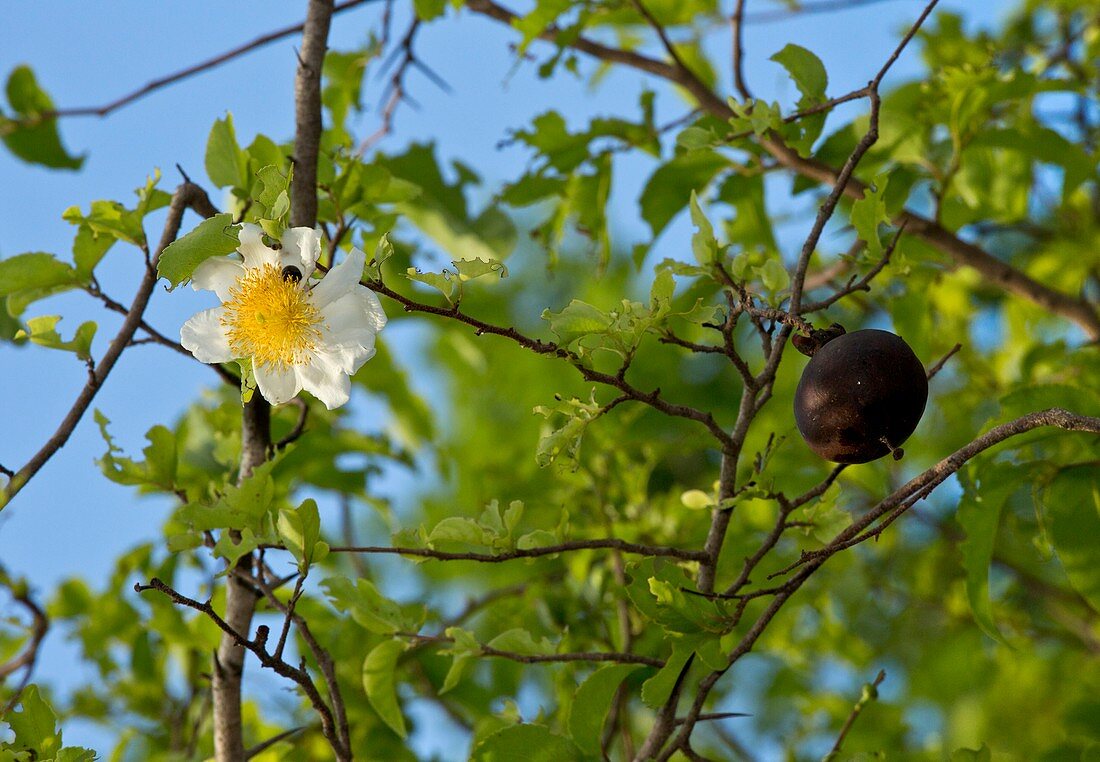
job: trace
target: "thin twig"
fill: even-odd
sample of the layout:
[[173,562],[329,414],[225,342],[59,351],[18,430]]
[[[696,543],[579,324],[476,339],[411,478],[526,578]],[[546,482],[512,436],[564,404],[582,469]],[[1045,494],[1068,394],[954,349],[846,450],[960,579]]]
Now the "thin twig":
[[304,431],[306,423],[308,417],[309,407],[307,403],[299,397],[295,397],[290,400],[290,404],[298,408],[299,412],[298,418],[294,426],[289,433],[273,445],[276,451],[280,450],[300,438]]
[[937,363],[927,370],[926,378],[930,381],[939,373],[954,354],[961,350],[963,344],[956,343],[953,348],[946,353]]
[[[46,112],[36,117],[41,121],[58,118],[88,116],[103,117],[158,90],[195,75],[217,67],[259,48],[302,31],[305,26],[305,22],[299,24],[278,29],[216,56],[171,74],[151,81],[142,87],[102,105],[86,107],[64,108]],[[375,0],[347,0],[333,7],[333,13],[339,13],[367,3],[375,2]]]
[[867,704],[878,698],[877,688],[884,680],[886,676],[885,670],[880,670],[873,682],[864,686],[861,697],[854,706],[843,726],[830,752],[823,758],[822,762],[830,762],[838,757],[844,740],[857,719]]
[[[662,660],[633,653],[605,652],[584,652],[541,654],[524,654],[500,650],[487,645],[479,645],[479,655],[502,658],[525,664],[579,662],[605,662],[639,664],[660,668],[666,663]],[[453,643],[455,639],[441,635],[433,635],[399,631],[394,634],[400,637],[408,638],[417,643]]]
[[18,703],[26,686],[30,683],[39,655],[41,645],[49,629],[50,621],[44,610],[32,599],[28,590],[19,589],[11,584],[5,572],[0,568],[0,579],[11,589],[12,599],[26,610],[30,614],[29,636],[26,646],[17,654],[7,661],[0,664],[0,686],[4,683],[9,676],[21,669],[26,670],[6,703],[0,709],[0,717],[6,717]]
[[162,251],[175,240],[180,228],[185,210],[191,208],[205,217],[212,217],[217,213],[203,189],[196,185],[184,182],[176,191],[172,198],[161,239],[152,257],[121,327],[101,359],[96,364],[87,382],[53,435],[10,480],[0,492],[0,512],[67,441],[138,329],[157,280],[155,265]]
[[[422,557],[445,561],[464,560],[486,563],[498,563],[521,558],[532,558],[558,554],[564,552],[594,549],[615,549],[623,552],[655,557],[670,557],[688,561],[699,561],[703,559],[703,552],[669,547],[645,545],[627,542],[616,538],[580,540],[569,541],[556,545],[537,548],[507,550],[496,554],[469,552],[448,552],[425,548],[376,546],[336,546],[329,548],[332,553],[390,554]],[[265,548],[282,549],[278,546],[264,545]]]

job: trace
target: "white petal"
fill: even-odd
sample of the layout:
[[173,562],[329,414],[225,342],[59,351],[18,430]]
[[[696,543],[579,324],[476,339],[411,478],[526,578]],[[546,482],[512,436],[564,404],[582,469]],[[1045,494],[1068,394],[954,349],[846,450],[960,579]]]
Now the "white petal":
[[260,267],[267,264],[279,267],[279,256],[277,252],[262,243],[263,230],[258,226],[250,223],[243,223],[239,233],[239,242],[238,250],[244,258],[244,266],[250,269]]
[[224,312],[223,307],[216,307],[199,312],[187,321],[181,328],[181,344],[200,361],[206,363],[216,363],[227,362],[234,359],[234,354],[231,349],[224,329],[220,322]]
[[365,260],[365,254],[354,247],[344,260],[331,269],[312,290],[314,304],[320,309],[350,292],[359,281],[362,276]]
[[192,275],[192,288],[196,290],[209,290],[215,292],[224,303],[229,300],[229,291],[236,282],[244,273],[244,268],[241,262],[225,257],[215,257],[203,261],[194,271]]
[[273,405],[285,403],[298,394],[302,387],[294,368],[283,370],[270,366],[254,364],[254,374],[259,390],[264,398]]
[[350,380],[348,375],[341,369],[339,359],[322,350],[313,353],[306,364],[295,367],[301,386],[326,405],[327,409],[332,410],[348,402],[350,395]]
[[375,352],[375,336],[380,326],[385,324],[385,317],[375,295],[365,287],[359,287],[330,304],[323,311],[322,343],[340,359],[342,370],[353,375]]
[[305,227],[287,228],[283,234],[281,243],[283,247],[280,253],[281,267],[294,266],[301,271],[303,279],[307,278],[313,273],[317,261],[320,255],[320,239],[316,229]]

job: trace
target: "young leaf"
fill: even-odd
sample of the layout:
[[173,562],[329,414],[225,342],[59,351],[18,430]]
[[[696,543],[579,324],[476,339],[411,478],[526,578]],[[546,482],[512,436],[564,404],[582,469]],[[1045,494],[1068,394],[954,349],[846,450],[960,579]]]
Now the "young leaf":
[[21,711],[8,713],[4,718],[15,734],[16,743],[20,747],[34,750],[40,759],[50,759],[61,748],[61,740],[56,728],[56,714],[41,696],[37,685],[29,685],[24,691],[20,700]]
[[158,265],[158,275],[168,280],[172,288],[188,280],[197,266],[207,259],[217,256],[224,256],[237,250],[239,243],[232,215],[228,213],[222,213],[204,221],[186,235],[172,243],[162,252]]
[[407,736],[406,726],[396,692],[396,677],[395,672],[398,660],[406,649],[406,644],[398,640],[388,640],[382,642],[369,653],[364,662],[362,670],[362,680],[370,704],[387,725],[403,739]]
[[527,656],[540,655],[548,655],[554,653],[554,647],[547,638],[543,637],[539,641],[535,641],[530,632],[522,628],[513,628],[497,636],[487,644],[491,648],[502,651],[516,653]]
[[516,762],[521,759],[525,762],[578,762],[583,758],[575,745],[565,738],[554,734],[547,728],[541,725],[527,724],[510,725],[486,737],[474,750],[470,758],[471,762]]
[[56,328],[62,317],[53,315],[33,318],[27,320],[27,330],[18,330],[15,335],[15,340],[28,339],[32,342],[44,347],[74,352],[82,360],[91,360],[90,352],[91,344],[97,329],[97,324],[91,321],[84,322],[77,329],[72,339],[68,341],[63,340]]
[[802,98],[799,102],[800,107],[806,107],[826,100],[825,95],[828,83],[827,73],[823,64],[815,54],[805,48],[792,43],[773,55],[770,59],[782,65],[788,72],[802,94]]
[[216,120],[209,134],[205,156],[205,167],[210,180],[218,187],[228,187],[248,188],[248,157],[238,144],[231,114],[227,113],[224,120]]
[[641,692],[641,698],[646,705],[655,709],[660,708],[668,700],[683,668],[693,651],[691,647],[678,641],[674,641],[672,652],[665,664],[657,673],[643,684]]
[[25,291],[50,289],[58,286],[75,285],[83,280],[72,267],[60,261],[52,254],[41,252],[31,252],[0,260],[0,298]]
[[671,221],[688,203],[693,193],[703,191],[723,168],[730,166],[729,160],[714,151],[694,151],[678,156],[656,169],[647,181],[639,199],[641,216],[649,225],[655,239]]
[[642,666],[633,664],[616,664],[600,668],[587,678],[575,692],[568,723],[570,734],[575,744],[584,752],[591,755],[598,755],[600,751],[600,740],[603,726],[618,687],[623,680]]
[[1071,585],[1096,611],[1100,613],[1100,482],[1097,478],[1097,468],[1093,463],[1065,468],[1055,478],[1043,494],[1044,513],[1049,522],[1051,540]]
[[968,598],[976,623],[989,637],[1004,645],[1008,645],[994,619],[989,591],[989,570],[1003,505],[1019,485],[1021,477],[1019,469],[1014,466],[990,463],[983,463],[959,472],[958,476],[965,490],[957,512],[957,520],[967,536],[960,544],[963,565],[967,573],[966,588]]
[[698,263],[703,266],[713,262],[717,259],[718,246],[713,227],[700,207],[696,193],[692,191],[689,201],[691,219],[697,230],[692,237],[692,250]]
[[321,586],[332,603],[338,610],[349,612],[354,620],[361,626],[373,633],[388,635],[407,628],[408,623],[398,604],[382,596],[373,583],[365,579],[359,579],[355,586],[346,577],[333,577],[322,581]]
[[883,250],[878,231],[879,225],[890,221],[886,206],[885,196],[889,175],[884,173],[875,177],[872,187],[866,189],[863,197],[852,204],[851,222],[861,240],[867,244],[867,252],[872,256],[878,256]]
[[612,318],[606,313],[594,306],[585,302],[574,299],[560,312],[554,313],[547,309],[542,314],[542,318],[550,323],[550,328],[563,344],[567,345],[578,339],[590,334],[605,332],[612,324]]

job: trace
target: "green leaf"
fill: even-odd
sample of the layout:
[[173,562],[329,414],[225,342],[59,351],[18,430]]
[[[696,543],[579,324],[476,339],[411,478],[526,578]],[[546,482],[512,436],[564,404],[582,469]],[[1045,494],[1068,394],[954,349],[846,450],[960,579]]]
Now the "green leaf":
[[718,246],[713,227],[699,205],[696,193],[692,190],[689,201],[691,219],[697,230],[692,237],[692,250],[698,263],[703,266],[716,261],[718,253]]
[[447,300],[453,304],[458,290],[458,282],[450,277],[449,270],[442,273],[423,272],[417,267],[409,267],[406,272],[406,276],[411,280],[424,283],[440,291]]
[[260,539],[254,533],[252,529],[246,527],[240,531],[240,539],[234,539],[229,531],[223,532],[219,538],[213,549],[214,557],[225,558],[227,568],[232,568],[244,556],[257,549],[260,543]]
[[63,340],[55,328],[62,318],[56,315],[32,318],[27,321],[27,330],[18,330],[15,335],[16,340],[27,339],[36,344],[44,347],[74,352],[81,360],[91,360],[91,344],[97,329],[96,323],[89,321],[82,323],[77,329],[72,339],[68,341]]
[[430,21],[443,15],[446,5],[446,0],[414,0],[413,4],[417,17],[422,21]]
[[1090,604],[1095,611],[1100,612],[1100,481],[1095,464],[1082,464],[1061,470],[1043,493],[1042,505],[1055,551],[1073,588]]
[[549,655],[555,652],[554,646],[545,636],[536,642],[530,632],[522,628],[513,628],[500,634],[488,643],[488,647],[501,651],[516,653],[527,656],[542,655]]
[[773,55],[770,59],[782,65],[788,72],[802,94],[799,107],[807,107],[826,100],[826,91],[828,83],[827,73],[823,64],[815,54],[805,48],[792,43]]
[[584,752],[591,755],[599,755],[602,729],[616,691],[624,679],[639,669],[643,665],[625,664],[617,664],[603,667],[597,670],[585,680],[575,693],[569,716],[568,727],[574,743]]
[[583,758],[574,744],[565,738],[554,734],[547,728],[541,725],[527,724],[520,724],[507,727],[488,736],[474,749],[470,758],[471,762],[545,762],[576,762]]
[[991,638],[1005,645],[1009,645],[1000,631],[993,616],[988,579],[1001,512],[1006,501],[1017,488],[1021,477],[1019,468],[1008,464],[981,463],[959,472],[958,477],[964,488],[964,494],[957,511],[957,520],[967,536],[960,544],[963,566],[967,573],[966,586],[968,599],[977,624]]
[[77,273],[82,280],[86,280],[117,239],[113,236],[97,233],[88,223],[82,223],[79,227],[73,243],[73,258]]
[[693,151],[678,156],[658,168],[648,179],[639,199],[639,203],[642,217],[649,225],[655,239],[677,214],[687,206],[693,194],[703,191],[720,170],[731,165],[729,160],[713,151]]
[[758,276],[765,287],[774,294],[785,290],[790,285],[790,277],[788,272],[781,262],[776,259],[768,259],[761,267],[757,268]]
[[430,545],[442,541],[457,542],[480,546],[486,546],[490,544],[490,538],[483,527],[476,520],[466,517],[447,517],[440,521],[429,534],[427,540]]
[[16,67],[9,76],[6,87],[6,92],[9,105],[18,118],[12,119],[0,116],[0,133],[7,148],[21,160],[51,168],[75,170],[83,166],[84,156],[71,156],[61,142],[56,119],[43,117],[54,110],[54,103],[48,94],[39,86],[32,70],[25,65]]
[[593,333],[600,333],[606,331],[612,324],[613,320],[609,315],[598,308],[588,303],[574,299],[561,312],[553,313],[548,309],[543,312],[542,318],[550,323],[550,329],[558,337],[562,344],[568,345],[578,339]]
[[695,489],[684,491],[681,495],[681,502],[685,507],[695,510],[701,510],[709,508],[715,504],[712,496],[701,490]]
[[657,673],[642,684],[641,697],[646,706],[657,709],[663,706],[670,696],[683,668],[694,651],[691,647],[679,641],[674,641],[672,652],[665,664]]
[[327,555],[328,545],[320,541],[320,520],[316,502],[312,499],[306,499],[295,511],[284,509],[280,511],[276,526],[279,537],[298,562],[300,571],[305,573],[310,565]]
[[397,640],[388,640],[381,643],[372,650],[365,659],[362,670],[362,680],[370,704],[388,726],[403,739],[407,737],[405,722],[397,696],[395,670],[399,659],[406,649],[406,644]]
[[867,252],[872,256],[878,256],[883,250],[878,231],[880,224],[889,223],[890,219],[887,210],[885,198],[889,175],[884,173],[875,177],[873,183],[864,192],[864,196],[852,204],[851,222],[861,240],[867,244]]
[[523,550],[546,547],[558,544],[559,538],[553,533],[546,530],[538,529],[520,536],[516,541],[516,549]]
[[168,280],[172,288],[188,280],[199,264],[212,257],[226,255],[236,251],[239,244],[236,227],[231,214],[223,213],[207,219],[186,235],[172,243],[163,251],[158,264],[158,275]]
[[505,278],[508,274],[507,267],[501,262],[497,260],[466,259],[452,261],[460,281],[466,281],[490,274],[495,274],[500,278]]
[[21,697],[20,704],[22,711],[13,711],[4,716],[4,721],[8,723],[15,735],[15,741],[18,747],[35,750],[38,759],[51,759],[61,747],[61,738],[56,729],[57,716],[42,697],[37,686],[32,684],[25,689]]
[[284,174],[278,165],[270,165],[261,168],[256,173],[256,186],[253,192],[253,197],[263,210],[262,218],[266,221],[277,221],[281,223],[289,211],[289,195],[290,178],[289,173]]
[[332,603],[339,610],[348,612],[358,624],[373,633],[387,635],[409,628],[409,623],[398,604],[381,595],[373,583],[365,579],[359,579],[355,586],[346,577],[333,577],[322,582],[321,586]]
[[41,252],[31,252],[17,255],[7,259],[0,260],[0,298],[25,291],[45,289],[61,286],[76,285],[84,280],[71,266],[60,261],[52,254]]
[[571,0],[537,0],[534,9],[525,15],[512,20],[512,26],[522,34],[522,38],[518,52],[522,55],[530,44],[534,40],[562,14],[571,7]]
[[460,683],[463,676],[468,665],[474,661],[474,656],[470,655],[456,655],[453,660],[452,664],[439,691],[439,695],[443,695],[456,687]]
[[205,167],[210,180],[218,187],[230,187],[247,188],[249,184],[248,179],[248,156],[240,147],[236,138],[232,115],[227,113],[225,119],[215,121],[209,134],[205,156]]

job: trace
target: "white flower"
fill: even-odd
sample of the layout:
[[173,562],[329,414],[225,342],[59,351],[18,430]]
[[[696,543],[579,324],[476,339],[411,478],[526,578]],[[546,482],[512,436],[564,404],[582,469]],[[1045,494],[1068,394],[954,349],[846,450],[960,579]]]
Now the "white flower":
[[350,376],[375,354],[375,338],[388,320],[375,293],[359,283],[365,262],[365,253],[355,248],[317,283],[308,283],[320,253],[320,241],[314,229],[301,227],[285,230],[280,251],[263,244],[261,227],[246,223],[241,226],[238,250],[242,258],[220,257],[205,260],[192,274],[192,288],[215,291],[223,305],[195,314],[181,329],[181,344],[203,363],[219,363],[250,357],[259,391],[272,404],[285,403],[305,388],[332,410],[349,400]]

